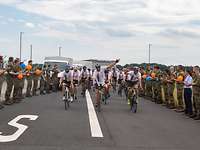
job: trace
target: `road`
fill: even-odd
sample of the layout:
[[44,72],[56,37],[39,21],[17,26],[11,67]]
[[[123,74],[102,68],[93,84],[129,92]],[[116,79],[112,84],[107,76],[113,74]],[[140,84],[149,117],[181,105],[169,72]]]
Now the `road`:
[[[64,109],[64,104],[60,99],[60,93],[53,93],[48,95],[29,98],[25,99],[19,104],[8,106],[4,109],[0,111],[0,132],[2,132],[2,136],[12,135],[19,129],[8,125],[8,122],[20,115],[36,115],[39,117],[35,120],[21,119],[17,122],[29,127],[14,141],[8,142],[0,142],[0,150],[109,150],[187,150],[200,150],[200,122],[190,119],[182,114],[179,114],[160,105],[155,104],[147,100],[140,98],[139,109],[138,113],[134,114],[129,111],[125,100],[115,95],[113,95],[109,104],[107,105],[103,105],[102,112],[96,114],[99,121],[99,125],[102,131],[103,137],[92,137],[91,132],[88,111],[86,98],[79,98],[79,102],[72,103],[70,109],[66,111]],[[92,100],[94,100],[94,94],[91,93]]]

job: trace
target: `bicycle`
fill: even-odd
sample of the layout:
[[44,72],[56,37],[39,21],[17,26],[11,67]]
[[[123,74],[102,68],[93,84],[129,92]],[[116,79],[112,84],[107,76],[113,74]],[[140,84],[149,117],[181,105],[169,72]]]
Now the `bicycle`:
[[70,101],[69,88],[69,87],[65,85],[67,84],[64,84],[65,88],[64,98],[65,96],[64,100],[65,110],[67,110],[70,106]]
[[103,92],[102,91],[103,87],[102,86],[98,86],[96,90],[96,107],[98,112],[102,111],[101,110],[101,101],[103,96]]
[[138,101],[137,103],[138,93],[137,95],[138,91],[137,93],[137,88],[133,87],[129,87],[128,91],[128,95],[129,99],[128,97],[131,112],[136,113],[137,113],[137,107]]

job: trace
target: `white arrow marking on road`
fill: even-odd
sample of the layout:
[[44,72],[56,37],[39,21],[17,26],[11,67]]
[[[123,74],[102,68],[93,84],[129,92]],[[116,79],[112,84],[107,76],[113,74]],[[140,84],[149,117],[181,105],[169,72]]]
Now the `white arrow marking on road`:
[[[17,123],[18,121],[24,118],[31,120],[35,120],[39,117],[35,115],[21,115],[17,117],[8,123],[10,125],[14,127],[18,128],[18,129],[15,133],[11,135],[5,136],[0,135],[0,142],[9,142],[17,140],[25,131],[25,130],[29,127],[18,123]],[[0,132],[1,135],[3,133],[1,132]]]
[[88,111],[89,119],[91,131],[91,136],[94,137],[103,137],[103,136],[99,122],[95,111],[91,97],[89,92],[87,89],[86,94],[87,105]]

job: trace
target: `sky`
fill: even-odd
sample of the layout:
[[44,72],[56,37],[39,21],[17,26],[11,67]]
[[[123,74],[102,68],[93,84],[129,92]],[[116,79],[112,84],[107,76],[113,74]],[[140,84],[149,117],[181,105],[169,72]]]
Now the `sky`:
[[199,48],[200,44],[200,0],[0,0],[0,55],[19,57],[19,32],[23,32],[22,50],[23,60],[30,58],[30,45],[33,44],[33,60],[36,62],[42,62],[45,56],[58,56],[58,47],[62,46],[62,56],[71,57],[77,60],[81,60],[94,58],[99,59],[112,59],[121,58],[121,64],[132,63],[139,63],[148,62],[148,46],[151,42],[151,62],[172,65],[172,64],[195,65],[200,65],[200,52]]

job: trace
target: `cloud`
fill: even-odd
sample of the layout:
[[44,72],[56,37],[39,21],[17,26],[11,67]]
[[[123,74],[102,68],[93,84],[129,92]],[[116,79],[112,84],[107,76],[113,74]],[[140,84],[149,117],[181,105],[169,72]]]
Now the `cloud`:
[[35,25],[34,24],[30,22],[26,22],[25,25],[27,27],[31,28],[35,28]]
[[164,30],[159,33],[159,34],[163,36],[172,37],[179,37],[179,38],[181,37],[186,38],[184,37],[189,38],[200,38],[200,33],[195,31],[182,29],[166,29]]
[[[104,48],[111,51],[109,57],[115,53],[115,50],[127,60],[131,60],[133,55],[141,58],[146,55],[146,51],[149,42],[154,44],[159,43],[159,45],[155,51],[157,58],[163,56],[163,51],[170,50],[174,51],[182,49],[185,47],[194,49],[198,49],[197,43],[199,43],[200,31],[200,8],[199,10],[200,0],[129,0],[52,0],[0,0],[0,4],[13,7],[23,13],[31,17],[17,18],[19,24],[29,28],[34,28],[32,35],[46,39],[51,38],[55,38],[51,41],[75,41],[79,43],[87,45],[87,50]],[[173,58],[165,60],[170,62]],[[129,56],[122,51],[124,50],[127,52]],[[76,47],[76,49],[81,49],[80,47]],[[133,58],[139,61],[141,59]],[[136,50],[133,53],[132,49]],[[182,54],[186,54],[183,51]]]

